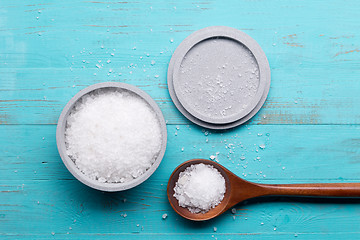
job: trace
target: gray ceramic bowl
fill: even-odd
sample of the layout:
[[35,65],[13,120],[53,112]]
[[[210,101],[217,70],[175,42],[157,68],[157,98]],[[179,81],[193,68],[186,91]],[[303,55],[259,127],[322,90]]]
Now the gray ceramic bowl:
[[[152,175],[159,165],[164,155],[167,142],[167,132],[165,120],[160,109],[156,103],[148,94],[136,87],[125,83],[110,82],[106,82],[89,86],[78,93],[70,100],[64,108],[60,116],[58,121],[56,135],[57,147],[61,158],[67,168],[73,176],[81,182],[90,187],[95,189],[109,192],[122,191],[132,188],[142,183]],[[118,88],[127,90],[136,94],[145,100],[152,108],[156,114],[159,120],[162,133],[162,143],[161,150],[157,158],[151,167],[141,176],[128,182],[120,183],[102,183],[96,180],[91,179],[79,170],[75,164],[66,153],[65,138],[65,130],[67,118],[75,103],[83,96],[95,90],[104,88]]]

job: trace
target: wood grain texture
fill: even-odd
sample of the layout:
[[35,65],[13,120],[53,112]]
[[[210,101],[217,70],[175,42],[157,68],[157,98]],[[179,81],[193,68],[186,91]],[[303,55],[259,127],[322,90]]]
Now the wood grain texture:
[[[219,162],[233,172],[247,180],[263,183],[360,182],[359,173],[359,145],[360,135],[359,126],[343,125],[336,126],[330,125],[264,125],[246,126],[222,133],[206,132],[195,126],[184,126],[168,125],[169,142],[165,157],[159,168],[150,179],[135,189],[120,193],[104,193],[90,189],[74,179],[66,169],[57,153],[55,139],[56,126],[50,125],[1,125],[0,130],[0,145],[4,148],[0,153],[0,196],[1,200],[0,211],[1,216],[0,232],[10,235],[18,234],[32,238],[51,236],[51,232],[56,232],[55,237],[62,239],[68,231],[74,238],[83,237],[93,238],[99,234],[109,234],[115,238],[122,236],[128,238],[117,234],[146,234],[138,237],[146,237],[148,233],[155,238],[164,234],[168,237],[190,238],[199,233],[199,237],[207,238],[214,234],[219,238],[240,237],[245,233],[247,238],[259,233],[265,237],[269,234],[275,238],[279,235],[284,239],[296,233],[310,234],[337,234],[341,232],[347,236],[359,232],[360,208],[359,200],[322,200],[277,198],[270,200],[257,200],[238,206],[236,215],[229,212],[209,222],[194,224],[182,218],[172,211],[166,197],[166,184],[171,173],[177,165],[193,157],[206,158],[217,153]],[[161,219],[164,213],[169,214],[166,220]],[[265,148],[261,150],[258,146],[264,144]],[[213,233],[213,227],[217,227],[217,232]],[[330,223],[337,218],[337,224]],[[19,221],[27,222],[19,225]]]
[[[326,182],[360,182],[360,95],[360,32],[360,1],[288,1],[282,0],[176,1],[87,1],[1,0],[0,5],[0,114],[0,238],[9,239],[214,239],[330,239],[359,239],[360,204],[358,200],[330,200],[277,198],[253,200],[237,206],[236,214],[228,212],[212,221],[194,224],[182,218],[172,211],[166,197],[166,184],[171,173],[177,165],[188,159],[215,156],[222,165],[247,180],[271,184]],[[70,98],[81,89],[92,84],[105,81],[120,81],[135,85],[146,91],[156,100],[168,121],[168,146],[164,160],[153,176],[139,187],[125,192],[112,194],[91,190],[74,179],[66,169],[58,155],[55,142],[55,125],[62,109]],[[194,31],[211,25],[224,25],[237,28],[247,33],[261,45],[269,60],[272,77],[270,93],[264,107],[248,124],[225,132],[207,131],[191,124],[175,108],[168,93],[166,81],[167,66],[173,52],[181,41]],[[164,213],[169,214],[166,220],[161,219]]]
[[321,1],[296,3],[284,1],[274,1],[270,4],[265,1],[209,1],[201,2],[183,1],[179,3],[164,1],[147,2],[85,1],[63,1],[56,3],[37,1],[33,4],[29,4],[25,1],[9,1],[1,1],[0,38],[4,44],[0,45],[0,98],[1,102],[0,122],[10,124],[55,124],[61,110],[66,103],[77,91],[91,84],[106,81],[123,81],[139,86],[156,99],[170,124],[188,123],[183,116],[178,113],[171,101],[167,90],[166,79],[167,66],[172,53],[181,41],[193,31],[210,25],[227,25],[243,30],[254,38],[261,45],[269,59],[272,76],[272,80],[269,98],[261,112],[252,120],[253,124],[359,124],[360,115],[359,100],[360,50],[360,20],[354,17],[360,8],[358,1],[349,2],[352,7],[343,7],[341,1],[333,1],[325,6]]

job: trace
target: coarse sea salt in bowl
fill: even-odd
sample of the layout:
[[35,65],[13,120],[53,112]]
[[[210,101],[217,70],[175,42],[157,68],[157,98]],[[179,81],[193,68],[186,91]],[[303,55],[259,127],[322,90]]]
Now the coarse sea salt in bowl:
[[128,84],[115,82],[106,82],[89,86],[78,93],[70,100],[64,108],[59,118],[57,127],[56,138],[58,150],[61,158],[70,173],[81,182],[92,188],[110,192],[127,190],[140,184],[150,177],[158,167],[164,155],[167,141],[167,133],[165,120],[160,109],[156,103],[148,94],[136,87]]

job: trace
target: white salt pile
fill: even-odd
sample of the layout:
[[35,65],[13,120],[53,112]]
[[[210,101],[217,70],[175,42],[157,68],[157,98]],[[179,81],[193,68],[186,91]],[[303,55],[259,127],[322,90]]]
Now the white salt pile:
[[112,183],[127,182],[140,176],[146,172],[154,162],[160,151],[161,147],[162,137],[159,119],[153,110],[147,102],[136,94],[126,90],[109,90],[96,90],[84,96],[77,102],[67,118],[67,123],[65,133],[65,139],[68,156],[73,160],[78,168],[87,176],[98,181]]
[[210,165],[199,163],[201,164],[192,165],[179,174],[179,178],[174,188],[174,197],[179,201],[179,206],[183,207],[188,208],[190,212],[195,213],[204,213],[208,211],[218,205],[223,199],[226,191],[225,180],[219,171]]

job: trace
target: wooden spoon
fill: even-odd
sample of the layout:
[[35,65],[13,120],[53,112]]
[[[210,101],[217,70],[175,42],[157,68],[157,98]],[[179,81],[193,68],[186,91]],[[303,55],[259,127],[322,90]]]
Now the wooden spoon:
[[[360,183],[330,183],[308,184],[260,184],[247,181],[240,178],[221,165],[212,161],[203,159],[195,159],[184,162],[176,168],[170,177],[167,188],[167,193],[169,201],[173,209],[180,215],[185,218],[196,221],[202,221],[211,219],[223,213],[238,203],[251,198],[263,196],[303,196],[336,197],[360,197]],[[226,186],[226,191],[222,202],[214,208],[205,213],[192,213],[186,208],[180,207],[177,200],[174,196],[174,187],[179,177],[179,173],[183,171],[191,165],[200,163],[209,164],[216,168],[223,176],[225,178]]]

